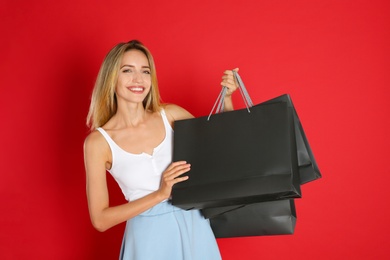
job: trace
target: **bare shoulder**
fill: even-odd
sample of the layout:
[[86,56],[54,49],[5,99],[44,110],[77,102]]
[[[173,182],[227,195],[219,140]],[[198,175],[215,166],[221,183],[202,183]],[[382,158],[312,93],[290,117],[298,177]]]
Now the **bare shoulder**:
[[169,120],[171,124],[175,121],[180,120],[192,118],[194,117],[192,114],[185,109],[177,105],[173,104],[166,104],[164,107],[164,109]]
[[91,146],[96,147],[94,146],[99,146],[99,144],[101,144],[105,141],[103,136],[102,135],[99,131],[96,130],[92,132],[85,138],[84,144],[84,148],[91,147]]
[[107,142],[103,136],[99,131],[96,130],[92,132],[85,138],[84,145],[84,155],[87,156],[93,156],[93,157],[97,156],[102,157],[107,156],[107,155],[109,151],[109,146]]

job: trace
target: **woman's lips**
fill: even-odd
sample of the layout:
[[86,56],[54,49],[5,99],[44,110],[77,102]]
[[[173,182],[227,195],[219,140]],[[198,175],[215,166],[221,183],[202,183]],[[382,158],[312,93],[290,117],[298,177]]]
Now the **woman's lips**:
[[129,89],[129,90],[134,93],[143,93],[145,88],[141,86],[132,86],[127,88]]

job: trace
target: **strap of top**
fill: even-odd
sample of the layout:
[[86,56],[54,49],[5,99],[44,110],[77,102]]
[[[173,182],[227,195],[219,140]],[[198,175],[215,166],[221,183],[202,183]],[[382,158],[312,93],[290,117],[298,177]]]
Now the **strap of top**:
[[165,126],[166,132],[167,135],[167,131],[172,131],[173,129],[169,122],[164,109],[161,110],[161,115]]
[[103,128],[99,127],[95,130],[98,130],[104,137],[109,144],[110,146],[114,144],[115,144],[111,137],[108,134]]

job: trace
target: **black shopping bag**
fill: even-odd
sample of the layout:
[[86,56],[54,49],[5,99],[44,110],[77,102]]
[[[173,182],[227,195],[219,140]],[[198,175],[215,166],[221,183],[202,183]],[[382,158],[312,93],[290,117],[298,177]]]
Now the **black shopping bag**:
[[[230,205],[288,198],[300,197],[299,183],[302,184],[320,178],[321,176],[299,119],[289,95],[283,95],[253,107],[253,104],[240,77],[236,74],[244,100],[250,109],[251,118],[244,109],[216,115],[209,121],[204,118],[192,119],[187,122],[175,122],[174,160],[184,159],[192,163],[192,169],[189,175],[192,180],[174,186],[173,193],[173,203],[183,208],[210,208],[216,206]],[[282,108],[271,107],[267,118],[261,118],[260,113],[254,113],[261,107],[277,103],[283,103],[287,105],[287,125],[267,124],[278,118],[271,114]],[[274,142],[281,129],[289,131],[284,135],[290,137],[285,139],[284,145],[288,144],[289,148]],[[253,125],[262,120],[271,132],[266,135]],[[291,175],[289,188],[283,186],[287,180],[287,175]],[[286,155],[290,153],[288,157],[292,160],[290,164],[282,154]],[[273,157],[275,151],[279,151],[280,158]],[[273,158],[265,164],[263,158]],[[248,124],[240,124],[246,120],[252,121]],[[285,179],[278,183],[274,180],[279,178]],[[256,186],[262,178],[267,180]],[[217,108],[221,111],[221,107],[223,100]],[[279,174],[284,171],[284,178]],[[243,159],[249,153],[247,160]],[[246,151],[245,147],[252,147]],[[254,139],[248,141],[253,135]],[[243,170],[238,169],[244,165]],[[231,194],[224,197],[227,192]],[[236,150],[236,146],[242,148]],[[196,170],[194,173],[194,161]],[[238,183],[234,182],[238,177]],[[295,151],[288,150],[295,148]],[[219,121],[224,121],[220,125]],[[248,127],[253,131],[248,131]]]
[[172,192],[172,204],[184,209],[205,208],[253,203],[257,202],[290,198],[297,198],[301,196],[297,159],[293,113],[286,102],[275,102],[250,108],[250,113],[245,109],[232,111],[213,115],[209,121],[207,117],[176,121],[175,124],[173,161],[185,160],[192,164],[188,180],[174,185]]
[[289,199],[287,200],[283,200],[264,202],[238,206],[215,208],[209,211],[209,215],[207,216],[210,220],[211,227],[216,238],[242,237],[247,236],[285,235],[294,233],[297,218],[296,213],[294,199]]

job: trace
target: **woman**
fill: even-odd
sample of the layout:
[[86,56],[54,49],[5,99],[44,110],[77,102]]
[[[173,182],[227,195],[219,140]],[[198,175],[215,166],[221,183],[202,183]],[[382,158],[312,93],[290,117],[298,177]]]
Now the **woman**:
[[[173,121],[193,117],[188,111],[176,105],[161,105],[155,68],[152,56],[148,49],[138,41],[134,40],[127,43],[120,43],[108,53],[101,67],[93,92],[87,122],[92,131],[85,140],[84,153],[87,182],[87,196],[90,215],[93,226],[100,231],[104,231],[122,222],[127,222],[120,255],[120,259],[138,259],[142,260],[157,259],[181,260],[186,259],[212,260],[220,258],[219,250],[208,221],[202,217],[198,210],[185,211],[171,205],[169,201],[173,184],[189,179],[184,174],[190,170],[190,164],[184,161],[172,162]],[[106,178],[106,170],[112,174],[122,190],[128,203],[116,206],[110,206]],[[237,88],[231,71],[225,71],[221,84],[228,88],[225,104],[225,110],[233,110],[231,95]]]

